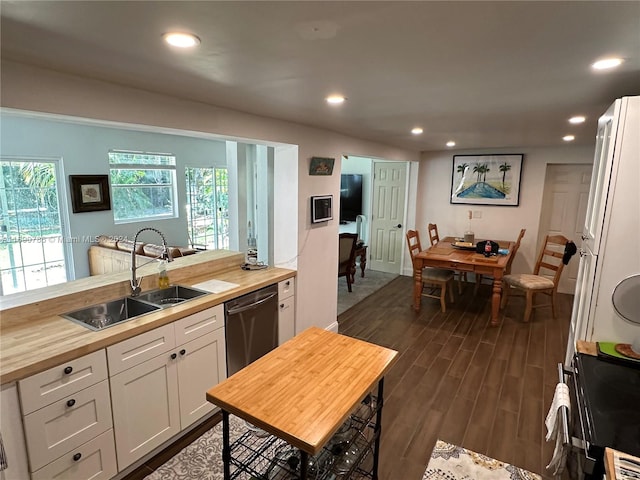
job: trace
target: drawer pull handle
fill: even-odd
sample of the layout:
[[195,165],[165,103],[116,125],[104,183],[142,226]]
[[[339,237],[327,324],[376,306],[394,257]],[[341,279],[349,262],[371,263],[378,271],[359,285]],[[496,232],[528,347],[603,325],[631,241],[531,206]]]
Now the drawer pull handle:
[[280,307],[281,309],[285,307],[285,304],[281,303],[283,304],[280,304]]
[[290,281],[286,281],[285,284],[286,286],[290,286]]
[[71,366],[68,366],[64,368],[64,372],[65,374],[69,374],[72,373],[73,369]]
[[82,455],[81,453],[77,453],[73,455],[73,460],[77,462],[78,461],[81,459]]
[[66,404],[68,407],[72,407],[74,406],[76,402],[75,399],[71,399],[67,401]]
[[171,354],[170,358],[174,360],[177,358],[177,354],[176,353],[172,353],[174,354]]
[[186,354],[186,350],[184,349],[180,350],[180,355],[184,355]]

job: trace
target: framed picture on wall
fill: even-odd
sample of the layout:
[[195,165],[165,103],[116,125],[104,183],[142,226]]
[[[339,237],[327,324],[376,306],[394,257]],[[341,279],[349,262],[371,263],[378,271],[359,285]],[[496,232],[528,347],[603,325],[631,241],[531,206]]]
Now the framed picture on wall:
[[73,214],[74,213],[89,212],[94,211],[111,210],[108,177],[107,175],[69,175]]
[[312,157],[310,162],[309,175],[332,175],[335,160],[334,158]]
[[523,159],[523,154],[492,154],[488,155],[453,155],[451,196],[450,203],[454,204],[519,206],[520,185]]

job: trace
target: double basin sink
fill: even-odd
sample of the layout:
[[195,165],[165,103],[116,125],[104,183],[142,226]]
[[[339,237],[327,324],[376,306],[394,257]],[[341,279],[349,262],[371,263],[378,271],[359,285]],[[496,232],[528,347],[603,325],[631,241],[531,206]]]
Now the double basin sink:
[[135,297],[126,297],[90,306],[64,314],[61,316],[80,324],[92,330],[98,331],[164,308],[178,304],[211,293],[200,289],[178,285],[173,285],[163,289],[153,290]]

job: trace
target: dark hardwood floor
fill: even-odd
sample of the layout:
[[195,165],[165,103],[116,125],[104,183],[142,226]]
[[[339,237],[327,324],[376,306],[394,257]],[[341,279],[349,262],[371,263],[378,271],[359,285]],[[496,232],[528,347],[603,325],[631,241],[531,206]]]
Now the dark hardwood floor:
[[[442,314],[438,300],[423,297],[421,313],[412,310],[412,277],[399,277],[338,317],[340,333],[398,350],[399,359],[385,378],[385,400],[380,462],[380,480],[420,480],[437,439],[461,446],[545,476],[544,467],[552,457],[553,445],[545,442],[544,418],[551,403],[557,381],[557,364],[563,361],[573,299],[572,295],[559,295],[558,319],[551,318],[551,308],[535,309],[530,323],[523,324],[524,298],[513,296],[503,313],[501,327],[489,327],[491,286],[482,284],[477,295],[473,296],[473,284],[468,284],[461,295],[456,294],[454,304],[447,304],[447,312]],[[125,480],[141,480],[220,420],[218,415],[128,475]]]
[[552,319],[550,307],[535,309],[530,322],[526,324],[521,321],[524,311],[524,297],[510,298],[499,327],[489,327],[491,286],[482,284],[477,295],[473,296],[473,287],[470,283],[443,315],[438,300],[423,297],[421,312],[416,314],[411,307],[412,278],[400,277],[338,317],[340,333],[398,350],[401,355],[385,379],[385,399],[380,464],[380,479],[420,480],[437,439],[461,446],[545,476],[545,467],[553,454],[553,444],[545,442],[544,421],[558,381],[557,364],[563,362],[573,299],[572,295],[559,295],[558,319]]

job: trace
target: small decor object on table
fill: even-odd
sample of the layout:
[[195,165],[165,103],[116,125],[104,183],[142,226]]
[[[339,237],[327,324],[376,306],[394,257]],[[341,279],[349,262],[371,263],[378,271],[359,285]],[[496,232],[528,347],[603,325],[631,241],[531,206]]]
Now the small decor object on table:
[[519,206],[520,183],[523,158],[523,154],[494,154],[490,155],[453,155],[452,182],[450,204],[464,204],[510,206]]
[[107,210],[111,210],[108,175],[69,175],[73,213]]

